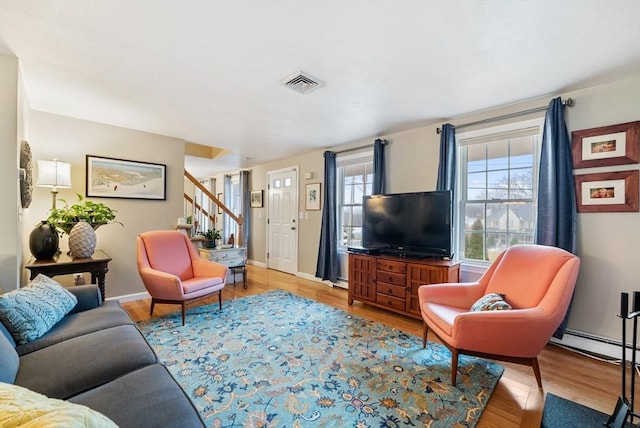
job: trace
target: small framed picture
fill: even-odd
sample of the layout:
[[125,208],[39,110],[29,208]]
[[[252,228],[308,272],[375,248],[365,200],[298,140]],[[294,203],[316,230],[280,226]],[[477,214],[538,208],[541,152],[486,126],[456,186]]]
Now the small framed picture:
[[305,209],[308,211],[319,210],[321,209],[321,193],[320,195],[321,188],[321,183],[313,183],[308,185],[307,183],[306,188]]
[[626,123],[577,131],[572,132],[572,155],[575,168],[595,167],[628,164],[640,163],[640,121]]
[[258,208],[263,207],[263,190],[258,190],[254,191],[251,191],[250,198],[250,207],[253,208]]
[[576,195],[578,212],[639,212],[639,207],[638,203],[639,195],[639,170],[602,173],[575,175]]

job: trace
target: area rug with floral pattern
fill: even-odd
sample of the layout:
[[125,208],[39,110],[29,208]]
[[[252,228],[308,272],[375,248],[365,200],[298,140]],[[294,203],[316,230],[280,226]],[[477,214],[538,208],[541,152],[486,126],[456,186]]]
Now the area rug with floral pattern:
[[216,304],[188,309],[186,326],[181,326],[180,313],[154,318],[137,324],[162,361],[188,394],[209,427],[392,427],[397,426],[474,427],[504,369],[500,365],[479,358],[460,356],[457,386],[450,386],[451,355],[445,347],[431,342],[423,350],[421,338],[285,291],[276,290],[225,302],[221,311]]

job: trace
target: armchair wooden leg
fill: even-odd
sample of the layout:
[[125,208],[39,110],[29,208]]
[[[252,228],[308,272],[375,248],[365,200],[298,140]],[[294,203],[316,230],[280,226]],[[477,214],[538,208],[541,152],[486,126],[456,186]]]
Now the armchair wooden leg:
[[451,381],[451,385],[454,386],[456,385],[457,374],[458,358],[458,352],[455,348],[451,350],[452,356],[452,364]]
[[423,348],[426,348],[428,331],[428,326],[424,320],[423,322]]
[[539,389],[542,389],[542,385],[541,376],[540,370],[538,362],[537,357],[533,357],[531,362]]
[[153,314],[155,303],[155,301],[152,297],[150,308],[150,316],[154,315]]
[[186,304],[183,300],[183,302],[181,302],[182,316],[182,326],[186,325],[185,324],[185,318],[186,308]]
[[219,309],[222,310],[222,300],[221,293],[219,290],[218,294],[219,302]]

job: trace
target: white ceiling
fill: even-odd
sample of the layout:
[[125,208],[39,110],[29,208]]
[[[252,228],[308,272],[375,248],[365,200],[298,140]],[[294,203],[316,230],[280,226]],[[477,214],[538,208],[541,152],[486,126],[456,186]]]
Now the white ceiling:
[[[0,51],[20,57],[28,99],[32,109],[181,138],[189,142],[228,149],[232,153],[206,166],[212,172],[231,170],[428,123],[518,101],[640,75],[640,1],[306,1],[302,0],[228,1],[51,1],[0,0]],[[281,81],[299,69],[326,83],[324,87],[303,95],[280,85]],[[194,174],[203,175],[200,164]]]

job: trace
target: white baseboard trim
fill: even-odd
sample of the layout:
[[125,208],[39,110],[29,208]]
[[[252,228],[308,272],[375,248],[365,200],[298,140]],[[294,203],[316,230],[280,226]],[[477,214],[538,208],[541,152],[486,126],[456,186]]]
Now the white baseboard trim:
[[345,289],[348,289],[348,281],[343,279],[339,279],[337,283],[333,284],[337,287]]
[[120,296],[106,298],[105,300],[108,301],[112,300],[116,300],[122,303],[127,302],[139,300],[147,299],[151,297],[148,292],[140,292],[142,293],[137,293],[124,295]]
[[263,262],[259,262],[254,260],[249,260],[248,258],[247,263],[247,264],[252,265],[259,266],[257,267],[267,268],[267,264]]
[[298,277],[309,280],[321,283],[326,285],[333,288],[334,284],[330,281],[326,280],[323,280],[313,275],[307,273],[301,272],[297,272],[296,275]]
[[[588,333],[570,330],[566,330],[565,334],[561,340],[556,338],[551,338],[550,342],[584,351],[588,353],[600,355],[615,360],[620,360],[622,356],[622,342],[617,339],[613,339],[595,335]],[[628,362],[631,358],[632,354],[631,349],[627,349],[626,358]],[[640,362],[640,353],[636,352],[636,360]]]

